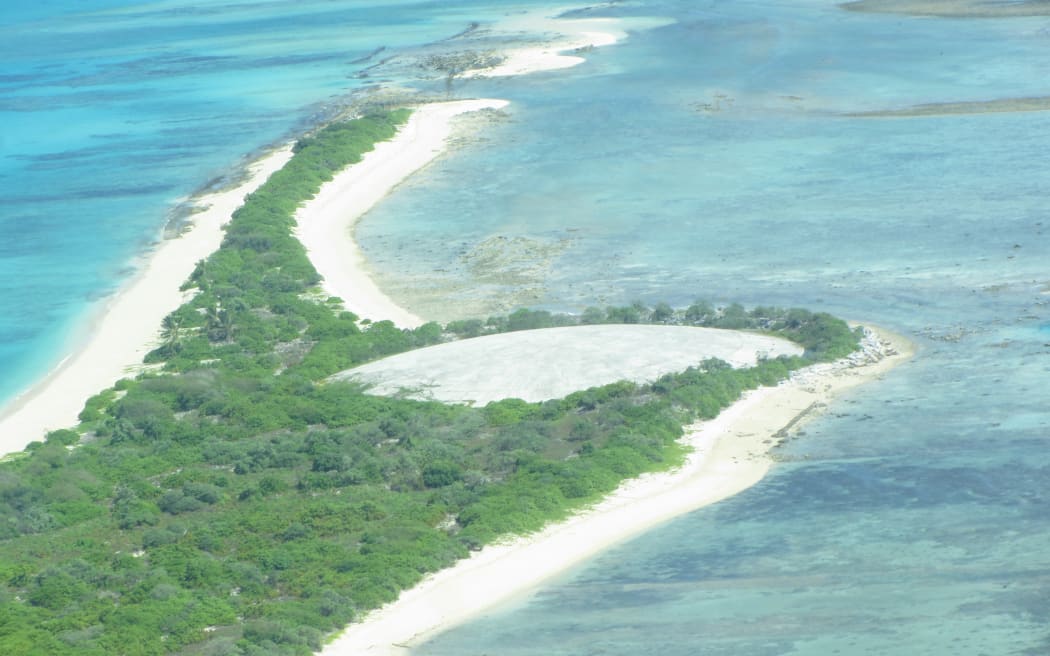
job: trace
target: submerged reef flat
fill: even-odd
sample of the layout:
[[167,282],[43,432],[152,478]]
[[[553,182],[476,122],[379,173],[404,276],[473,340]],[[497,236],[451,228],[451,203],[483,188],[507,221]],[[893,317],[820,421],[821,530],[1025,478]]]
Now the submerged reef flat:
[[1026,0],[1011,2],[991,0],[858,0],[840,5],[845,9],[852,11],[876,13],[893,13],[923,16],[946,17],[985,17],[989,18],[1050,15],[1050,0]]
[[916,117],[992,113],[1004,113],[1045,111],[1050,110],[1050,96],[1037,97],[996,99],[985,101],[965,101],[921,104],[903,108],[849,113],[850,117],[868,118],[895,117]]

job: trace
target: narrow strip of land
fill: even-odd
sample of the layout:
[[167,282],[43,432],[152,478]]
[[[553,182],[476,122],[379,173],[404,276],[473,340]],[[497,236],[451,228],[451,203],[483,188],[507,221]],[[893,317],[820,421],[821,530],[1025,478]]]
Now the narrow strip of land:
[[275,151],[251,165],[246,179],[235,187],[199,197],[192,203],[202,210],[193,215],[190,229],[179,237],[162,241],[145,259],[134,278],[121,291],[102,303],[83,341],[45,378],[6,407],[0,417],[0,454],[20,451],[31,442],[43,439],[48,431],[75,426],[87,399],[136,371],[142,364],[145,355],[159,344],[161,320],[185,302],[186,294],[179,290],[199,261],[219,248],[224,234],[222,228],[247,195],[256,189],[292,157],[289,146]]
[[414,327],[423,323],[422,319],[399,306],[382,292],[374,282],[359,248],[352,237],[353,227],[360,218],[406,178],[432,161],[443,152],[452,129],[452,118],[463,113],[505,107],[508,101],[495,99],[476,99],[426,105],[417,109],[394,139],[379,144],[358,163],[349,167],[323,186],[320,192],[296,213],[297,236],[306,248],[312,263],[323,278],[322,287],[329,295],[341,298],[345,307],[362,318],[374,320],[390,320],[400,327]]

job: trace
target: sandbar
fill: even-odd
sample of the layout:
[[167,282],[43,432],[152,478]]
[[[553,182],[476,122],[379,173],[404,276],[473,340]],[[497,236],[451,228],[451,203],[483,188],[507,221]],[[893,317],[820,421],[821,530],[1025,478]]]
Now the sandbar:
[[675,471],[649,474],[625,482],[614,493],[587,510],[538,532],[486,547],[449,568],[426,577],[418,586],[402,593],[399,599],[367,615],[362,621],[352,625],[322,650],[323,656],[402,656],[434,636],[530,592],[542,583],[614,545],[641,534],[673,518],[734,495],[760,481],[774,462],[768,453],[791,427],[795,429],[848,388],[880,377],[912,355],[910,342],[889,332],[867,330],[862,351],[834,363],[816,365],[800,371],[779,386],[756,389],[712,419],[689,427],[683,442],[693,448],[685,463]]
[[964,101],[929,103],[895,109],[875,110],[851,113],[846,115],[856,118],[905,118],[976,114],[1033,112],[1050,110],[1050,96],[1009,98],[980,101]]
[[422,325],[423,320],[397,305],[378,288],[371,276],[359,248],[352,237],[352,230],[357,221],[407,177],[427,165],[443,152],[452,131],[452,117],[468,112],[506,107],[508,101],[496,99],[474,99],[424,105],[415,111],[393,139],[378,144],[357,163],[346,168],[323,186],[314,198],[300,207],[296,214],[296,236],[303,244],[311,261],[323,279],[321,285],[325,292],[342,300],[345,308],[363,319],[391,321],[399,327],[410,328]]
[[673,23],[673,20],[657,17],[606,18],[564,18],[550,17],[542,12],[534,11],[501,21],[493,27],[494,31],[506,36],[518,33],[530,35],[552,33],[559,36],[544,42],[502,51],[503,59],[498,65],[466,71],[460,77],[468,78],[481,77],[506,77],[569,68],[583,63],[586,59],[580,55],[594,48],[612,45],[626,38],[629,30],[651,29]]
[[160,326],[163,318],[183,304],[192,292],[180,292],[180,286],[188,279],[197,263],[219,248],[224,234],[223,227],[246,197],[291,158],[291,149],[289,145],[272,152],[249,166],[247,178],[232,188],[200,196],[192,202],[200,211],[192,215],[190,227],[176,238],[164,240],[144,258],[132,280],[121,290],[100,304],[82,342],[44,379],[9,403],[0,416],[0,455],[23,450],[30,442],[42,440],[49,431],[74,427],[87,399],[140,370],[145,355],[160,343]]
[[1050,15],[1050,3],[1045,0],[1016,0],[1010,1],[968,0],[857,0],[841,4],[842,8],[852,11],[874,13],[894,13],[907,15],[952,18],[993,18],[1039,16]]
[[535,32],[554,26],[562,36],[551,42],[533,46],[511,49],[504,52],[505,59],[497,65],[465,72],[461,77],[504,77],[569,68],[583,63],[585,59],[577,54],[565,54],[613,44],[623,39],[627,34],[619,27],[617,19],[593,19],[575,20],[535,18],[516,26]]

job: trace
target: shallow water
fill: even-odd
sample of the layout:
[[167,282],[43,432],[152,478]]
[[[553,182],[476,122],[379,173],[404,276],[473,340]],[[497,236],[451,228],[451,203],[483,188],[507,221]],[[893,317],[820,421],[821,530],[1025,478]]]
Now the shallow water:
[[1046,411],[1046,346],[1014,334],[1012,346],[998,347],[999,333],[945,346],[928,343],[913,362],[842,400],[777,454],[785,461],[757,486],[730,500],[692,514],[614,550],[513,607],[436,639],[416,652],[425,655],[501,653],[508,654],[1045,654],[1048,601],[1046,482],[1050,467],[1046,446],[1050,417]]
[[491,251],[499,236],[532,240],[544,257],[524,262],[519,250],[504,248],[507,279],[529,272],[534,304],[573,311],[602,302],[711,300],[808,306],[894,328],[919,342],[916,360],[845,399],[777,454],[786,462],[752,490],[611,551],[519,604],[449,633],[414,651],[423,656],[482,654],[1042,654],[1049,650],[1050,572],[1047,568],[1050,381],[1048,238],[1046,113],[1003,113],[880,119],[849,117],[850,113],[923,104],[1045,95],[1046,19],[951,21],[840,13],[829,3],[650,3],[631,11],[678,17],[679,22],[593,54],[585,65],[556,76],[494,82],[463,91],[512,98],[511,119],[490,128],[487,137],[436,166],[376,211],[358,231],[365,249],[394,292],[426,309],[419,287],[425,271],[444,270],[432,290],[477,302],[479,276],[493,306],[515,296],[496,271],[478,276],[466,254]]
[[[571,310],[606,303],[707,300],[805,306],[891,327],[918,342],[919,355],[883,380],[851,393],[777,453],[784,462],[754,489],[622,545],[521,602],[421,646],[417,654],[814,654],[1043,654],[1050,651],[1048,468],[1050,464],[1050,328],[1048,112],[1006,113],[875,119],[848,114],[936,103],[1046,96],[1050,24],[1047,18],[944,20],[844,12],[824,1],[746,3],[645,0],[594,10],[584,15],[669,16],[678,22],[588,54],[589,62],[572,70],[453,85],[453,95],[509,97],[509,112],[408,183],[366,218],[358,231],[362,246],[392,293],[421,311],[457,303],[450,315],[524,304]],[[129,259],[158,235],[171,205],[255,151],[324,115],[346,92],[385,77],[444,94],[444,83],[414,80],[412,54],[492,43],[486,34],[427,45],[528,3],[264,3],[172,2],[141,4],[110,1],[88,14],[18,1],[0,17],[0,149],[0,267],[0,397],[11,394],[46,368],[93,299],[122,284]],[[399,57],[360,80],[350,77],[376,61],[354,62],[382,46]]]
[[395,85],[426,73],[405,65],[387,77],[368,70],[387,56],[412,59],[432,43],[459,34],[474,21],[492,20],[508,11],[547,4],[528,0],[447,3],[299,0],[240,3],[226,0],[137,2],[120,0],[86,3],[70,0],[48,3],[8,0],[0,14],[0,365],[0,401],[7,399],[56,364],[75,345],[96,302],[125,283],[133,270],[134,259],[156,241],[168,220],[178,216],[177,205],[198,191],[222,186],[262,149],[288,139],[344,107],[352,94],[383,80]]
[[[575,310],[599,302],[711,300],[818,304],[849,313],[860,290],[913,292],[934,303],[945,291],[1047,280],[1042,188],[1046,172],[1039,135],[1050,125],[1050,112],[901,119],[850,119],[843,114],[864,109],[901,107],[934,100],[1038,94],[1043,79],[1031,67],[1050,65],[1050,42],[1032,37],[1042,21],[1017,22],[1010,36],[998,21],[946,26],[935,43],[937,21],[916,20],[910,33],[894,19],[770,4],[759,18],[729,6],[711,17],[682,10],[677,25],[635,35],[623,45],[593,53],[589,64],[560,74],[466,86],[461,92],[512,98],[511,120],[485,133],[491,139],[438,166],[378,210],[358,229],[359,240],[396,297],[431,307],[414,295],[427,278],[435,289],[475,295],[476,281],[463,257],[499,236],[525,236],[558,253],[533,276],[539,292],[533,303]],[[1014,68],[998,57],[974,73],[974,43],[998,49],[1002,40],[1031,46]],[[887,43],[868,36],[868,22],[876,33],[892,30],[895,45],[907,55],[874,67]],[[976,91],[966,87],[977,73],[1005,77],[1002,89]],[[920,45],[941,52],[927,69],[915,64]],[[492,286],[489,300],[497,305],[511,286]],[[923,80],[949,76],[936,91],[927,88]],[[476,188],[460,184],[463,179],[484,181]],[[667,14],[672,7],[660,4],[651,13]],[[953,55],[967,63],[941,61]],[[507,271],[523,268],[512,259]]]

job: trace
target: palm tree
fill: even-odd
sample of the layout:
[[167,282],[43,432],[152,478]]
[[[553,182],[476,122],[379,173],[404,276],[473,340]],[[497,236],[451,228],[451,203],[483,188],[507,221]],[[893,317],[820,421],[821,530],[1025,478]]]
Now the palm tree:
[[163,347],[167,352],[172,354],[177,353],[181,350],[183,334],[181,328],[182,318],[174,313],[168,315],[163,319],[161,336],[163,341]]
[[208,337],[213,341],[223,341],[232,338],[235,326],[233,313],[229,310],[221,308],[218,304],[207,309],[205,315]]

